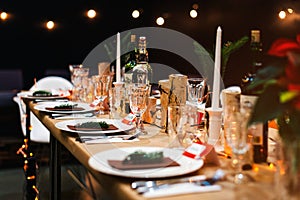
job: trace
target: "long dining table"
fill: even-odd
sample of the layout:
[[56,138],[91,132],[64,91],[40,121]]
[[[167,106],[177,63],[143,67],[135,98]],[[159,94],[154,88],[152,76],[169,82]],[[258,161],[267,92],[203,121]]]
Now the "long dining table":
[[[82,143],[75,138],[79,137],[76,134],[58,129],[55,124],[62,120],[54,119],[47,112],[37,111],[34,107],[37,103],[33,100],[24,98],[24,101],[30,111],[35,114],[40,121],[47,127],[51,134],[50,139],[50,183],[51,187],[49,197],[54,200],[61,199],[61,147],[63,146],[89,171],[100,186],[103,196],[110,197],[110,199],[132,199],[136,200],[141,199],[149,199],[131,188],[131,183],[136,180],[149,180],[144,178],[135,178],[118,176],[96,170],[89,165],[89,159],[97,153],[106,151],[114,148],[129,147],[167,147],[168,141],[168,135],[155,126],[151,125],[145,125],[146,130],[151,133],[151,137],[139,138],[140,141],[124,143],[113,143],[91,144]],[[250,183],[238,185],[233,183],[225,178],[217,183],[222,187],[220,191],[193,193],[170,196],[158,197],[154,199],[163,200],[175,200],[183,199],[198,200],[203,199],[207,200],[226,199],[276,199],[276,178],[275,174],[276,170],[265,163],[263,164],[255,164],[252,170],[246,171],[254,178]],[[190,173],[178,176],[162,178],[159,180],[197,175],[205,175],[210,178],[217,169],[222,169],[226,174],[234,172],[231,166],[231,159],[222,155],[218,155],[219,164],[204,160],[204,164],[200,169]],[[106,118],[108,116],[100,116]]]

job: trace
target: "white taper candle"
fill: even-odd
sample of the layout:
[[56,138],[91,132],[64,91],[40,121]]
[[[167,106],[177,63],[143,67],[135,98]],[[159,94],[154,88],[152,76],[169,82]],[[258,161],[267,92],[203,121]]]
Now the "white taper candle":
[[216,40],[215,56],[214,71],[213,86],[212,101],[212,108],[213,110],[217,110],[219,108],[220,82],[220,75],[221,57],[221,39],[222,31],[220,25],[217,29]]
[[116,60],[116,82],[121,82],[121,68],[120,64],[121,66],[120,57],[120,34],[118,31],[117,36],[117,45]]

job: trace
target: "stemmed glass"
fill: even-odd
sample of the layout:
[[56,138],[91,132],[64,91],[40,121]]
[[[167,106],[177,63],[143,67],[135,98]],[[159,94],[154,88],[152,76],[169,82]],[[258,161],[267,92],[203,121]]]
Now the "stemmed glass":
[[76,101],[78,100],[83,102],[85,93],[84,87],[85,89],[84,83],[86,78],[88,77],[89,73],[89,68],[80,66],[82,67],[73,68],[73,71],[71,79],[74,86],[74,93],[73,95]]
[[97,103],[100,107],[99,114],[105,114],[104,110],[104,106],[103,103],[105,99],[106,98],[107,98],[109,92],[111,80],[111,76],[109,75],[95,75],[91,77],[94,85],[94,95],[96,99]]
[[146,111],[148,103],[149,90],[149,86],[145,84],[143,84],[133,83],[130,87],[130,92],[129,96],[130,108],[136,117],[136,129],[135,134],[138,135],[143,134],[141,135],[145,135],[148,133],[144,131],[143,132],[140,121],[142,114]]
[[[193,127],[195,128],[198,128],[203,127],[202,128],[206,127],[205,116],[205,102],[207,101],[204,101],[206,97],[205,95],[206,83],[206,78],[200,77],[196,77],[192,78],[188,78],[187,88],[187,92],[188,102],[193,105],[192,106],[197,108],[196,111],[192,111],[198,114],[197,119],[193,125],[198,125]],[[201,137],[205,138],[206,136],[206,134],[201,134]],[[199,131],[198,129],[197,133]]]
[[69,69],[71,77],[71,81],[74,85],[74,80],[75,72],[74,74],[75,69],[81,68],[84,66],[81,64],[70,64],[69,67]]
[[199,105],[203,103],[205,92],[206,83],[206,79],[204,78],[196,77],[198,78],[188,78],[187,92],[188,94],[188,101],[196,105]]
[[243,115],[239,112],[235,111],[231,114],[231,118],[227,125],[228,125],[227,131],[225,133],[225,137],[228,144],[231,149],[231,150],[235,157],[238,161],[236,167],[237,167],[237,171],[236,171],[228,177],[231,178],[234,183],[239,184],[247,183],[252,179],[249,175],[244,173],[242,169],[242,163],[246,154],[250,148],[251,142],[251,137],[248,133],[248,130],[247,121]]

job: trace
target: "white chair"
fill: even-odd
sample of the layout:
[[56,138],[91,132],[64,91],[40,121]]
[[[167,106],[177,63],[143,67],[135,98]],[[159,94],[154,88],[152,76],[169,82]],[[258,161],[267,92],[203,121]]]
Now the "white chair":
[[[71,82],[64,78],[56,76],[49,76],[41,79],[37,81],[35,85],[31,87],[29,91],[40,90],[49,90],[53,89],[57,90],[61,89],[62,90],[69,90],[73,88],[73,86]],[[30,119],[32,130],[31,128],[30,137],[30,141],[32,141],[40,143],[49,143],[50,141],[50,134],[47,128],[37,119],[33,113],[30,113]],[[24,104],[21,100],[21,96],[25,93],[21,93],[16,97],[14,97],[14,101],[18,103],[20,112],[21,121],[21,125],[24,136],[26,135],[26,112],[25,114],[26,109]]]

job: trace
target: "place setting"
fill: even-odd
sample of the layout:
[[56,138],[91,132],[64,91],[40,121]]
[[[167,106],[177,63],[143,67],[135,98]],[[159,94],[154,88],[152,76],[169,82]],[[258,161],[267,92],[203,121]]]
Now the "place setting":
[[207,177],[204,175],[197,175],[193,174],[204,166],[204,161],[201,157],[194,158],[187,156],[183,150],[174,148],[153,146],[137,146],[135,147],[131,147],[117,148],[97,153],[91,156],[88,162],[89,166],[98,171],[105,174],[129,178],[137,178],[138,180],[131,182],[131,189],[143,196],[149,198],[153,198],[178,195],[195,193],[214,192],[221,191],[222,187],[216,182],[223,180],[225,172],[219,168],[212,177]]
[[88,144],[108,143],[117,142],[133,142],[138,141],[138,135],[132,134],[132,132],[136,126],[123,123],[122,121],[118,119],[96,118],[90,118],[88,119],[84,119],[64,120],[56,123],[55,126],[59,129],[70,133],[74,133],[78,136],[77,140],[83,143]]
[[91,156],[89,160],[89,165],[96,170],[104,173],[118,176],[134,178],[163,178],[177,176],[186,174],[191,173],[201,168],[204,163],[202,159],[192,159],[183,155],[181,150],[164,147],[148,146],[140,146],[136,147],[132,147],[116,148],[109,150],[97,153]]
[[49,100],[66,99],[70,96],[70,92],[69,91],[59,90],[35,90],[31,91],[23,92],[19,93],[19,97],[20,96],[24,98],[37,101],[41,101],[45,100],[45,101]]
[[40,111],[46,112],[48,113],[67,114],[73,114],[82,113],[93,112],[96,110],[95,107],[91,107],[88,103],[77,102],[67,101],[57,101],[55,102],[41,102],[37,104],[34,108]]

